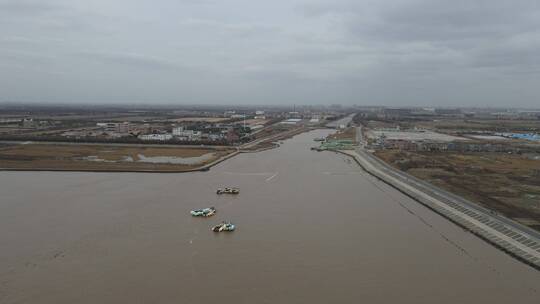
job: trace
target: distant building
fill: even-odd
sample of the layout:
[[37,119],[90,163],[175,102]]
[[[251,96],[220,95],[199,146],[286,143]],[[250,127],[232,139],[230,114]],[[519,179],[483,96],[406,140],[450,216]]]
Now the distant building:
[[146,135],[139,135],[138,138],[142,140],[164,141],[170,140],[174,137],[170,134],[150,134]]
[[6,124],[15,123],[19,123],[24,120],[20,118],[0,118],[0,124]]
[[173,136],[178,138],[181,140],[197,140],[201,139],[202,135],[203,135],[201,131],[190,130],[186,130],[182,127],[175,127],[177,128],[173,128],[172,133]]
[[172,135],[175,136],[183,136],[184,132],[184,127],[177,127],[172,129]]
[[312,116],[309,122],[312,123],[319,123],[320,121],[320,115],[312,115]]
[[454,116],[461,115],[462,113],[461,109],[455,108],[439,108],[435,109],[435,114],[440,115],[450,116]]
[[529,119],[540,119],[540,111],[521,111],[519,112],[519,116],[520,118]]
[[236,112],[231,110],[227,111],[224,112],[224,117],[230,117],[235,114],[236,114]]
[[300,123],[303,120],[301,119],[295,118],[292,118],[285,120],[279,123],[284,124],[295,125]]
[[34,126],[34,122],[32,118],[25,118],[24,120],[23,118],[22,124],[24,128],[33,128]]
[[287,117],[292,118],[299,118],[301,117],[300,113],[296,111],[291,111],[293,112],[288,112]]
[[117,123],[108,122],[106,123],[97,123],[96,126],[103,128],[105,132],[107,132],[128,133],[130,130],[131,126],[129,122]]
[[385,108],[382,114],[383,118],[390,119],[398,118],[406,116],[410,116],[412,113],[412,109],[408,108]]

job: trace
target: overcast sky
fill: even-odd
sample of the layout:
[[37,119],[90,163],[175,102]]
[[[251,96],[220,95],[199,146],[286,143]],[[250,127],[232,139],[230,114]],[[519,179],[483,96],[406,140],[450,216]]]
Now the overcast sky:
[[31,102],[82,103],[275,104],[329,104],[451,106],[505,106],[540,107],[540,0],[264,0],[0,0],[0,101]]

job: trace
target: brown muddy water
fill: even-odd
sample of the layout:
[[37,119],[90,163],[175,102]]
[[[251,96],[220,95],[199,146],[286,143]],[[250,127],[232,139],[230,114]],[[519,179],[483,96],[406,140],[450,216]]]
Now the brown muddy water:
[[[540,303],[540,272],[522,264],[366,174],[351,160],[338,154],[310,151],[314,138],[327,134],[325,129],[295,136],[279,148],[265,152],[240,155],[221,164],[207,172],[182,174],[0,172],[0,303],[348,303]],[[237,224],[237,232],[216,234],[210,231],[210,227],[222,220],[230,220]],[[189,210],[214,205],[218,211],[217,215],[207,219],[190,217]],[[214,189],[224,185],[238,186],[242,190],[239,196],[217,196]]]

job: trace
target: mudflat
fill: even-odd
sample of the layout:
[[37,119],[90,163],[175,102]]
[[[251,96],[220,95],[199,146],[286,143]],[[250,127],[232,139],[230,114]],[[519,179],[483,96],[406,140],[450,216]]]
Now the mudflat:
[[202,166],[216,160],[233,152],[233,149],[221,148],[213,149],[197,148],[148,146],[132,146],[108,144],[100,145],[54,144],[11,144],[0,147],[0,168],[13,169],[59,170],[76,171],[164,171],[188,171]]

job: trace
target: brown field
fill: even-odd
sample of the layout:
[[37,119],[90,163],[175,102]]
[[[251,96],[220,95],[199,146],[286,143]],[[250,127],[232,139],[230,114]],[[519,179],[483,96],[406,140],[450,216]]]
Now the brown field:
[[[181,148],[159,147],[147,147],[104,145],[72,145],[50,144],[24,144],[0,146],[0,168],[9,169],[64,170],[117,171],[179,171],[192,170],[211,162],[232,152],[232,150],[224,149]],[[180,164],[158,163],[138,162],[140,153],[146,157],[199,157],[210,153],[214,154],[211,158],[196,164]],[[85,159],[89,157],[101,160],[97,161]],[[129,157],[134,161],[125,161]]]
[[355,127],[349,127],[349,128],[342,130],[337,131],[337,132],[332,134],[328,136],[329,139],[333,139],[344,140],[344,139],[356,141],[356,132],[357,128]]
[[485,206],[534,229],[540,230],[540,160],[529,159],[521,155],[497,153],[460,153],[406,152],[394,150],[384,150],[376,153],[376,155],[397,168],[442,188]]

